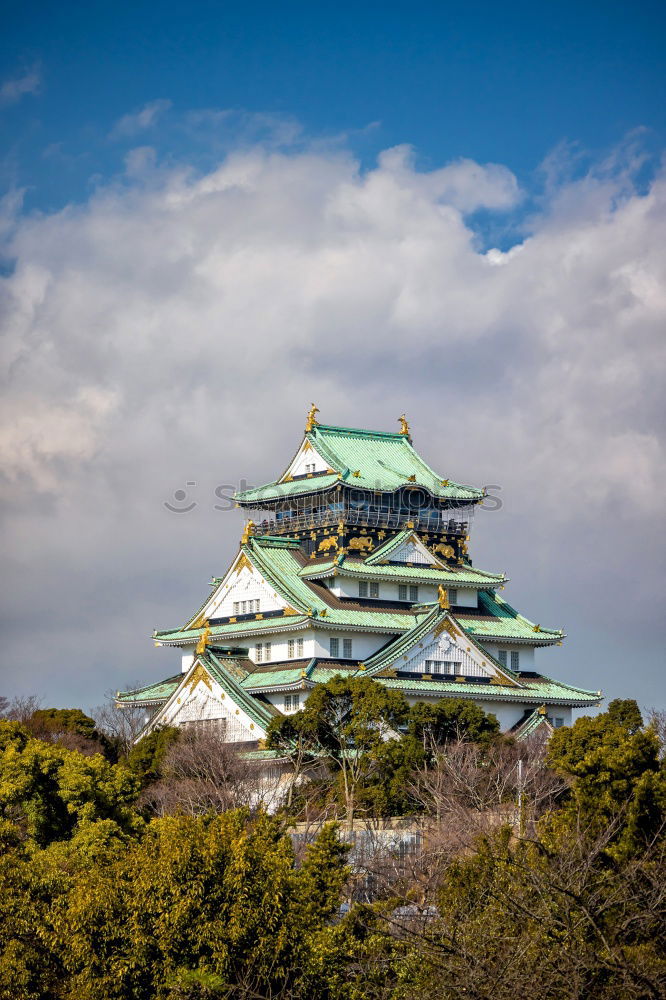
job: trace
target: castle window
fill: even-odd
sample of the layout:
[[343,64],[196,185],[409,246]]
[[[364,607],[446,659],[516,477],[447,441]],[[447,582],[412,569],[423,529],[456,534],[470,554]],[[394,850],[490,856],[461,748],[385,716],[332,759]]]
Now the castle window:
[[180,723],[180,727],[195,736],[213,736],[224,741],[227,731],[227,718],[215,718],[213,719],[207,719],[187,720]]
[[359,581],[358,588],[359,586],[359,597],[364,598],[368,597],[368,585],[367,581]]
[[336,637],[331,637],[329,641],[329,649],[331,657],[339,657],[339,639]]
[[297,694],[285,694],[284,699],[284,710],[289,711],[298,709],[300,706],[300,696]]
[[454,588],[449,588],[448,593],[448,597],[450,605],[457,605],[458,601],[458,590]]
[[240,613],[239,610],[240,606],[239,602],[233,602],[233,614],[236,615]]
[[379,582],[370,582],[369,587],[369,594],[371,598],[379,598]]
[[271,642],[269,641],[265,643],[265,658],[267,661],[270,660],[271,656]]
[[295,654],[295,639],[288,639],[288,658],[294,658]]
[[343,658],[352,658],[352,638],[343,638]]
[[399,593],[399,601],[407,601],[408,598],[407,587],[406,585],[399,585],[398,589]]
[[413,585],[409,587],[409,598],[410,602],[415,603],[418,601],[418,586],[413,586]]
[[425,672],[431,674],[458,674],[461,672],[459,663],[455,661],[425,660]]
[[256,644],[256,662],[262,662],[263,656],[263,647],[261,643]]
[[520,655],[519,651],[513,650],[511,652],[511,669],[514,671],[518,671],[520,662]]
[[302,637],[297,638],[297,653],[298,657],[303,657],[303,652],[304,642]]
[[557,728],[561,727],[564,725],[564,721],[563,717],[555,717],[554,722],[554,726]]
[[503,649],[498,650],[497,658],[501,665],[505,667],[507,666],[507,651]]
[[305,465],[306,474],[311,474],[315,472],[315,463],[311,463]]

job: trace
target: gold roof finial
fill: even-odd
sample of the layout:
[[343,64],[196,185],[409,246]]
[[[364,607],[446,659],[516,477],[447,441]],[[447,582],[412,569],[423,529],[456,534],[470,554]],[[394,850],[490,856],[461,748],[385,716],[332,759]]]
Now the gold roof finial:
[[404,413],[398,418],[401,425],[401,429],[399,433],[406,436],[410,437],[410,430],[408,422]]
[[439,608],[447,610],[451,607],[448,599],[448,593],[446,589],[443,585],[438,585],[438,598]]
[[207,621],[205,627],[197,643],[196,648],[196,655],[200,655],[205,652],[206,646],[210,636],[211,630]]
[[241,540],[241,544],[246,545],[254,531],[255,523],[250,519],[245,526]]
[[319,411],[319,410],[313,402],[307,416],[307,420],[305,429],[306,433],[311,432],[316,424],[317,424],[316,415]]

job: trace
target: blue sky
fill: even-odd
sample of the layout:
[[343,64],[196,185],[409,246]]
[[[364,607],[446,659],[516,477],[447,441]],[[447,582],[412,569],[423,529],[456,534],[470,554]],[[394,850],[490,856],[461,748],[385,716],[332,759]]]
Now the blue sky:
[[[26,204],[46,209],[84,197],[91,177],[117,170],[128,135],[108,139],[116,120],[152,101],[171,101],[175,113],[196,109],[234,109],[293,117],[309,136],[349,135],[363,163],[383,148],[405,142],[413,144],[425,166],[459,157],[505,163],[523,179],[536,169],[546,154],[564,140],[595,156],[639,126],[649,131],[649,141],[659,147],[664,139],[664,5],[654,2],[526,2],[458,4],[450,3],[305,3],[145,2],[111,3],[23,3],[4,8],[0,61],[7,79],[36,74],[40,82],[35,94],[3,109],[4,181],[29,186]],[[167,144],[170,156],[194,156],[190,135],[172,130]],[[199,136],[197,153],[203,160],[215,145],[210,134],[207,142]]]
[[[0,47],[0,309],[0,484],[5,588],[1,614],[0,694],[38,694],[48,704],[95,706],[106,691],[169,676],[179,665],[150,643],[152,629],[175,627],[203,602],[209,577],[223,575],[241,534],[238,514],[214,509],[217,485],[268,482],[281,472],[298,445],[307,408],[315,399],[325,423],[392,429],[406,411],[418,450],[446,479],[501,487],[502,510],[479,516],[470,547],[477,566],[510,575],[505,597],[535,622],[567,629],[563,650],[544,650],[540,669],[584,687],[666,708],[662,627],[666,445],[663,418],[666,311],[666,203],[663,3],[419,4],[26,3],[4,10]],[[186,485],[198,506],[184,517],[169,513],[164,504]]]

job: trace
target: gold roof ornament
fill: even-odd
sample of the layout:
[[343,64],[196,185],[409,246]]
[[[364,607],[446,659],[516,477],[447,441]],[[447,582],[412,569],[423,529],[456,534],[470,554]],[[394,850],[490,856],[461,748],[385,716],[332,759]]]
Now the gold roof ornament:
[[248,544],[250,538],[254,531],[255,523],[250,519],[245,526],[241,540],[241,544],[244,545]]
[[404,413],[397,419],[400,423],[401,427],[400,434],[406,436],[410,437],[410,430],[408,422]]
[[312,431],[318,422],[316,419],[316,414],[320,411],[313,402],[309,411],[307,417],[305,432],[308,433]]
[[448,592],[444,586],[440,584],[438,587],[438,601],[440,609],[448,610],[450,607],[448,596]]
[[197,643],[196,648],[196,655],[200,655],[204,653],[211,633],[211,630],[207,622],[206,623],[205,627]]
[[537,633],[542,631],[540,624],[537,624],[533,626],[533,632]]

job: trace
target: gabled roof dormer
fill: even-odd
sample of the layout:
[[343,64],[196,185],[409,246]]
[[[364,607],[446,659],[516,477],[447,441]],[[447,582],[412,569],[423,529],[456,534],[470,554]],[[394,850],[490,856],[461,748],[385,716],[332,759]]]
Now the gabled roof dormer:
[[373,552],[365,561],[368,566],[389,563],[396,563],[441,569],[445,569],[446,565],[429,550],[413,529],[409,527],[395,535]]
[[278,482],[280,483],[289,482],[295,479],[312,477],[324,474],[332,474],[337,471],[330,467],[328,463],[317,450],[306,435],[296,454]]
[[420,619],[413,629],[394,640],[365,662],[363,669],[368,675],[387,676],[403,672],[424,676],[449,676],[462,679],[477,678],[482,682],[510,687],[522,687],[517,675],[500,664],[468,635],[450,612],[436,608]]
[[159,726],[185,727],[195,724],[205,731],[214,732],[221,738],[230,742],[253,742],[264,738],[270,720],[276,712],[271,705],[245,692],[239,682],[254,667],[250,661],[227,657],[220,651],[206,649],[201,653],[197,654],[191,667],[180,679],[139,737]]
[[258,602],[258,613],[283,609],[288,606],[288,601],[254,563],[250,546],[242,546],[226,575],[216,582],[215,588],[195,615],[184,625],[184,629],[200,628],[207,620],[237,615],[240,611],[234,606],[245,603],[247,613],[254,612],[255,603],[250,608],[249,601]]

